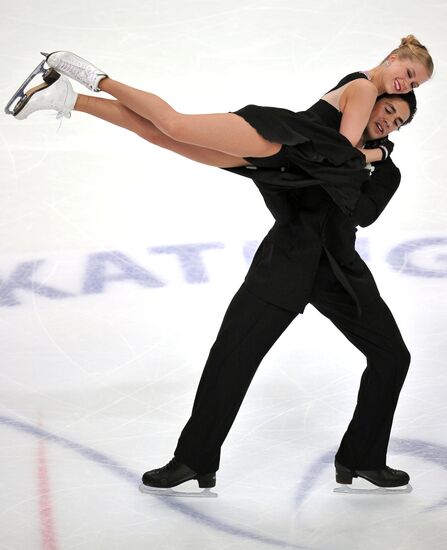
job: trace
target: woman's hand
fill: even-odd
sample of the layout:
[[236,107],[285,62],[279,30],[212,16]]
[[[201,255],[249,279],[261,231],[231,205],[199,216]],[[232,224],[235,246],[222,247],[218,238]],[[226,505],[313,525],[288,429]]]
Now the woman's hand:
[[357,147],[358,150],[362,152],[366,159],[366,163],[372,163],[382,161],[383,157],[383,150],[380,148],[368,149]]

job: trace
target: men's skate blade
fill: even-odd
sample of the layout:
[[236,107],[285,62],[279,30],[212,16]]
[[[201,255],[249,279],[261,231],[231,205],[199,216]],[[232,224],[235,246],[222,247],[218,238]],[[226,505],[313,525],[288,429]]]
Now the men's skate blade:
[[150,487],[143,484],[142,483],[139,487],[140,492],[157,496],[169,497],[196,498],[217,498],[219,494],[213,492],[209,489],[204,489],[200,492],[187,491],[175,490],[171,488],[166,488],[168,489]]
[[412,485],[408,484],[406,486],[398,487],[378,487],[372,486],[372,489],[364,488],[357,488],[350,486],[342,486],[334,488],[333,492],[337,493],[356,494],[381,495],[390,495],[411,493],[413,490]]

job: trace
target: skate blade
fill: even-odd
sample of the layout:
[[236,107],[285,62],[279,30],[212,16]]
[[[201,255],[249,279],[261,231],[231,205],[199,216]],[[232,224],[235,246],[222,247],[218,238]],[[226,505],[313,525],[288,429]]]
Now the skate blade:
[[408,484],[406,486],[398,487],[375,487],[370,489],[366,488],[355,488],[350,486],[346,486],[338,487],[334,488],[333,492],[337,493],[356,494],[381,495],[405,494],[410,493],[413,491],[412,485]]
[[26,87],[33,78],[37,75],[41,73],[45,72],[44,66],[45,60],[39,63],[39,64],[32,72],[22,84],[13,96],[4,109],[6,114],[14,115],[14,110],[10,109],[15,100],[19,99],[19,101],[22,100],[25,95],[24,91]]
[[[9,101],[4,110],[5,113],[15,116],[26,104],[33,93],[49,85],[59,78],[60,75],[52,69],[46,69],[44,66],[46,61],[44,60],[37,66],[22,84]],[[25,89],[34,77],[41,73],[43,74],[43,78],[46,84],[45,85],[41,84],[25,93]]]
[[25,92],[25,93],[14,106],[12,110],[12,114],[17,117],[25,107],[34,94],[37,92],[47,88],[50,85],[46,83],[43,83],[30,89]]
[[217,498],[218,494],[212,491],[208,488],[202,489],[204,490],[200,492],[186,491],[177,491],[171,488],[159,488],[151,487],[141,484],[139,487],[140,492],[156,496],[171,497],[204,498]]

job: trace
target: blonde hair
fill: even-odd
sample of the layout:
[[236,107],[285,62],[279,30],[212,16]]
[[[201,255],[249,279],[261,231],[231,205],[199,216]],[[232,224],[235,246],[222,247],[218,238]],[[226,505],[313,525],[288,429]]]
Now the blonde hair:
[[400,46],[389,53],[387,57],[381,63],[385,62],[391,55],[396,55],[401,59],[417,58],[425,67],[430,77],[432,76],[434,68],[434,63],[426,47],[420,43],[418,39],[413,35],[410,34],[403,38],[401,40]]

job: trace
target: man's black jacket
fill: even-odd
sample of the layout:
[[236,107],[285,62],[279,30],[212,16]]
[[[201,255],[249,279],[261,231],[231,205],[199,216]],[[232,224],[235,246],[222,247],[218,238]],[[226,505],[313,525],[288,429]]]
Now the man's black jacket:
[[368,226],[377,219],[399,186],[401,173],[389,157],[385,162],[375,163],[370,180],[363,184],[361,195],[353,212],[349,215],[343,213],[319,185],[300,189],[285,188],[263,181],[262,171],[252,177],[263,196],[265,202],[275,219],[275,223],[260,245],[255,254],[245,280],[249,290],[266,301],[292,311],[302,312],[309,301],[322,254],[327,253],[333,272],[357,305],[357,312],[361,315],[361,306],[378,295],[378,290],[370,271],[355,249],[356,226]]

